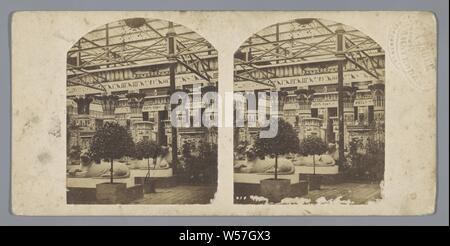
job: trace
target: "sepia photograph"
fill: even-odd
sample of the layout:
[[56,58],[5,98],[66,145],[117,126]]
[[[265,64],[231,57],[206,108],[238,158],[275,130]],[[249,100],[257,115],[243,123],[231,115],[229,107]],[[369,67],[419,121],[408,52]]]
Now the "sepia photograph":
[[11,34],[12,74],[12,122],[11,209],[13,214],[28,216],[385,216],[429,215],[435,212],[437,192],[436,119],[437,23],[432,13],[403,11],[43,11],[19,11],[12,16]]
[[[217,51],[207,40],[183,25],[159,19],[129,18],[105,24],[79,38],[67,53],[67,174],[67,204],[209,204],[217,189],[217,127],[207,127],[200,122],[193,122],[196,116],[204,116],[213,120],[217,117],[210,109],[212,100],[202,100],[204,95],[217,91],[218,66]],[[189,101],[178,110],[173,101],[185,101]],[[186,124],[174,125],[175,120]]]
[[[234,202],[240,204],[317,204],[326,203],[330,200],[350,204],[364,204],[381,199],[380,188],[383,184],[385,160],[385,53],[383,48],[369,36],[351,26],[320,18],[301,18],[288,21],[276,23],[248,37],[234,54],[235,127],[234,132]],[[264,136],[264,132],[275,132],[270,136]]]

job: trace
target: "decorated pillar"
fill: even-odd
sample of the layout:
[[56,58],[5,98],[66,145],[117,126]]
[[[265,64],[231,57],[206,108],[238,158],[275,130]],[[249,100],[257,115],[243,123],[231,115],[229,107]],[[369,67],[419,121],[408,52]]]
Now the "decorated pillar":
[[[177,63],[176,54],[177,50],[176,43],[176,33],[174,27],[173,22],[169,22],[168,29],[166,35],[167,51],[167,55],[169,62],[170,60],[169,72],[170,92],[173,93],[176,87],[175,82],[176,69]],[[178,164],[178,139],[177,128],[172,126],[171,129],[171,134],[172,154],[171,152],[172,160],[172,165],[175,166]],[[169,115],[174,109],[176,105],[170,104],[170,110]]]
[[[167,143],[172,146],[171,150],[175,149],[177,151],[182,144],[180,140],[183,133],[181,129],[180,132],[178,128],[186,127],[186,125],[190,120],[187,116],[187,111],[191,109],[185,108],[177,108],[182,101],[189,99],[188,91],[184,89],[174,89],[169,91],[169,95],[174,96],[178,103],[171,104],[169,99],[167,108],[168,109],[168,118],[169,118],[164,126],[167,138]],[[172,152],[172,158],[174,158],[175,152]],[[176,120],[177,127],[174,120]],[[176,119],[172,118],[176,116]]]
[[374,137],[376,141],[380,142],[384,142],[384,124],[385,106],[384,108],[385,102],[385,87],[383,82],[379,81],[369,86],[372,95],[374,107],[374,125],[375,135]]
[[127,95],[127,103],[129,107],[130,111],[129,118],[130,116],[130,130],[134,141],[137,142],[141,140],[143,135],[147,135],[144,133],[151,131],[151,124],[146,124],[142,123],[143,118],[142,113],[142,109],[143,107],[145,94],[141,93],[137,91],[131,91]]
[[343,73],[343,67],[345,58],[344,43],[344,35],[345,31],[340,24],[335,30],[336,36],[336,58],[338,59],[337,63],[338,71],[337,73],[338,81],[337,89],[338,93],[338,145],[339,160],[338,165],[341,168],[343,165],[345,160],[344,151],[344,115],[343,94],[344,90],[343,89],[343,84],[344,80]]
[[344,86],[343,89],[344,119],[344,144],[347,146],[350,140],[349,138],[348,127],[354,125],[355,119],[354,110],[354,103],[356,96],[357,89],[356,87]]
[[344,86],[343,89],[343,96],[344,110],[344,114],[347,113],[352,113],[353,115],[354,102],[356,94],[357,89],[356,87]]
[[127,95],[127,102],[130,109],[130,117],[131,121],[142,120],[142,109],[143,107],[145,94],[133,91],[128,94]]
[[72,99],[76,102],[77,106],[77,111],[78,115],[89,115],[90,108],[90,104],[93,100],[93,98],[89,96],[79,96],[74,99]]
[[[217,127],[213,127],[215,126],[207,128],[206,129],[206,141],[211,144],[215,143],[216,145],[217,143]],[[211,92],[216,92],[217,94],[217,87],[212,85],[208,85],[201,88],[202,98],[206,93]],[[218,121],[218,110],[217,105],[218,107],[218,101],[214,102],[216,107],[214,113],[212,114],[210,113],[209,117],[213,117],[215,118],[214,120]],[[203,106],[208,107],[212,106],[211,105],[211,102],[208,102],[208,104]],[[218,98],[216,96],[214,100],[218,100]]]
[[109,122],[115,122],[115,117],[114,113],[118,103],[118,96],[114,95],[111,95],[105,94],[99,97],[99,99],[102,103],[103,115],[103,121],[104,123]]
[[68,135],[73,136],[69,148],[75,145],[79,146],[81,150],[89,149],[89,137],[90,133],[94,130],[94,125],[90,115],[90,105],[94,99],[91,96],[82,96],[78,96],[72,99],[77,105],[77,114],[73,116],[73,122],[69,123],[68,121]]
[[377,83],[370,85],[369,88],[371,91],[374,107],[374,113],[375,115],[374,119],[376,123],[384,122],[384,109],[385,101],[384,88],[384,84],[381,82],[377,82]]
[[[278,109],[277,112],[275,116],[277,118],[282,118],[284,115],[284,106],[286,98],[288,93],[285,91],[276,91],[277,89],[275,88],[271,90],[273,91],[271,92],[277,92],[278,96],[278,102],[277,100],[278,105]],[[274,106],[273,104],[272,107]]]
[[311,118],[311,104],[313,100],[315,91],[314,90],[306,89],[299,89],[295,91],[295,92],[297,96],[297,100],[299,105],[298,119],[299,117],[298,136],[300,140],[302,140],[306,137],[305,128],[305,119],[307,119]]
[[314,95],[314,90],[302,89],[300,89],[295,91],[299,105],[299,113],[300,123],[302,118],[311,117],[311,105]]
[[95,130],[95,126],[94,121],[90,115],[90,105],[94,99],[90,96],[78,96],[72,100],[77,103],[77,114],[74,118],[75,122],[71,130],[70,127],[68,130],[72,135],[77,136],[75,142],[79,145],[80,149],[84,150],[89,148],[90,144],[90,137]]
[[[250,132],[250,127],[254,127],[259,125],[256,119],[257,112],[256,113],[255,109],[257,110],[257,106],[253,109],[250,104],[250,100],[249,99],[248,101],[246,96],[254,92],[251,90],[246,90],[244,94],[245,98],[247,99],[243,102],[244,104],[244,129],[243,129],[245,138],[244,140],[248,143],[253,143],[254,139],[255,140],[252,136]],[[256,105],[257,105],[257,100],[255,101]]]

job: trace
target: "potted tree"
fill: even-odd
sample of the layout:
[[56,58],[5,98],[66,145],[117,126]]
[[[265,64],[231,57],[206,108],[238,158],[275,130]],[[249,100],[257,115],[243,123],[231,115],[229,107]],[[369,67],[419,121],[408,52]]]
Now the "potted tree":
[[110,183],[105,183],[97,184],[96,191],[97,202],[114,204],[127,202],[126,183],[114,183],[114,159],[118,159],[124,156],[131,155],[134,146],[132,138],[127,130],[116,122],[106,122],[103,127],[99,128],[92,138],[92,142],[90,148],[90,154],[93,160],[97,160],[106,159],[110,161]]
[[258,156],[264,158],[268,155],[273,156],[275,160],[274,171],[274,178],[266,179],[260,181],[261,195],[267,198],[272,202],[279,202],[288,195],[290,186],[290,179],[278,179],[278,157],[285,154],[298,152],[299,142],[297,134],[292,125],[282,119],[278,119],[278,130],[276,136],[273,138],[257,138],[254,145]]
[[300,145],[300,153],[305,156],[312,155],[313,161],[313,175],[309,175],[308,178],[309,185],[309,189],[312,190],[320,189],[321,183],[321,176],[316,175],[316,170],[315,155],[320,155],[326,152],[328,148],[325,142],[319,137],[314,136],[310,136],[305,139],[304,139]]
[[151,193],[155,192],[154,184],[150,181],[150,158],[154,159],[152,163],[155,168],[156,164],[157,158],[161,150],[160,146],[158,146],[154,141],[146,140],[148,139],[143,139],[136,144],[135,151],[136,157],[139,159],[146,158],[147,160],[147,173],[143,183],[145,193]]
[[205,141],[201,141],[199,147],[199,154],[197,158],[197,167],[196,174],[197,178],[201,183],[212,184],[216,184],[217,180],[217,163],[218,165],[217,156],[217,145],[213,143],[209,143]]

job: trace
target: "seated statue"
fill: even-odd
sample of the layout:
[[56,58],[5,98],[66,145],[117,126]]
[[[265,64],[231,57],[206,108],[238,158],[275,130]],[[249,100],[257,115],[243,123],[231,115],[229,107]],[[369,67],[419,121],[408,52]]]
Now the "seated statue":
[[[75,168],[71,168],[68,172],[69,176],[77,177],[90,178],[110,178],[110,170],[111,166],[109,161],[102,161],[99,163],[95,163],[87,154],[87,152],[83,152],[80,159],[81,160],[80,167]],[[126,178],[130,176],[130,171],[126,164],[120,162],[116,160],[113,164],[113,178]]]
[[318,166],[331,166],[335,165],[335,161],[333,157],[331,155],[327,154],[324,154],[320,155],[316,155],[314,156],[315,160],[314,161],[312,155],[304,156],[300,156],[296,157],[294,161],[294,165],[301,166],[313,166],[315,161],[315,165]]
[[[234,167],[236,172],[243,173],[255,173],[266,174],[275,172],[275,158],[269,158],[261,159],[258,157],[252,160],[242,161],[236,163]],[[278,159],[278,174],[290,174],[294,173],[295,169],[293,163],[289,160],[280,156]]]

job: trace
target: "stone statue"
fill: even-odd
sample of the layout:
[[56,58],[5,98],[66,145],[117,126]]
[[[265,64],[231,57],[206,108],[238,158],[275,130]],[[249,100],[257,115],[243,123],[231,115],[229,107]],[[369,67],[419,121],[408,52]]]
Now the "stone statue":
[[[266,174],[275,172],[275,158],[267,158],[269,157],[262,158],[256,155],[254,147],[251,145],[247,147],[246,152],[247,156],[246,160],[236,161],[234,167],[235,171],[239,173],[259,173]],[[291,160],[289,160],[283,157],[278,157],[278,174],[290,174],[294,173],[295,169],[294,165]]]
[[160,154],[157,157],[155,162],[153,158],[152,158],[140,160],[132,160],[130,166],[133,169],[148,169],[148,163],[150,163],[150,169],[169,169],[171,165],[172,161],[171,151],[170,147],[163,146],[162,145]]
[[[80,167],[76,168],[72,168],[68,171],[68,175],[73,177],[84,178],[110,178],[110,170],[111,166],[109,161],[102,161],[99,163],[95,163],[89,156],[86,150],[83,150],[80,156],[81,164],[80,162]],[[129,169],[126,164],[116,161],[113,165],[113,174],[114,178],[127,178],[131,175]]]
[[[335,165],[335,161],[331,155],[327,154],[323,154],[321,155],[315,155],[315,165],[318,166],[331,166]],[[307,155],[309,156],[299,156],[294,159],[294,165],[301,166],[313,166],[314,164],[313,156],[311,155]]]
[[[238,162],[234,167],[236,172],[243,173],[266,173],[266,174],[275,172],[275,158],[269,158],[261,159],[258,157],[253,160],[248,160],[245,162]],[[290,174],[294,173],[295,169],[293,163],[289,160],[280,156],[278,159],[278,174]]]

